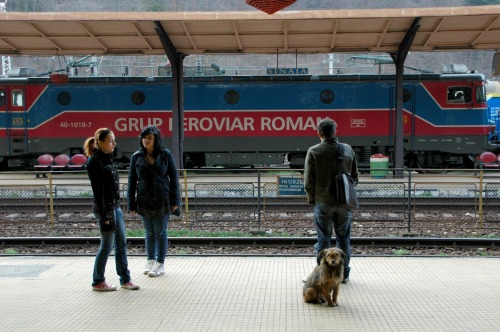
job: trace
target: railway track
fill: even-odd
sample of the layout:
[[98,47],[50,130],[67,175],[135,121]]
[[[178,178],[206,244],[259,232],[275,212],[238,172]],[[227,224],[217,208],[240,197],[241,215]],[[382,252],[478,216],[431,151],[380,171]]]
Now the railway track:
[[[500,211],[496,203],[496,196],[488,196],[490,201],[482,202],[482,212],[478,214],[479,202],[476,189],[468,186],[464,188],[450,185],[451,189],[439,191],[432,186],[419,189],[419,196],[414,191],[409,199],[406,190],[401,184],[396,191],[393,185],[381,188],[368,186],[359,191],[361,208],[353,212],[353,237],[351,241],[354,254],[381,253],[389,254],[396,248],[437,255],[446,247],[457,255],[470,255],[483,248],[489,255],[500,256]],[[169,246],[174,254],[234,254],[311,255],[316,238],[313,233],[312,207],[307,205],[304,197],[268,197],[264,195],[260,198],[232,193],[223,197],[196,196],[189,198],[189,214],[185,214],[180,218],[172,218],[168,229],[183,230],[199,230],[208,233],[214,230],[230,232],[232,236],[237,232],[260,236],[240,237],[187,237],[169,236]],[[92,215],[92,197],[84,194],[87,189],[68,186],[58,190],[59,195],[49,200],[45,194],[38,196],[22,195],[16,191],[0,196],[0,249],[13,248],[24,254],[70,254],[78,253],[94,255],[99,242],[97,226]],[[144,251],[144,238],[129,236],[128,241],[132,254],[142,255]],[[138,216],[126,214],[127,230],[142,230],[142,224]],[[263,236],[268,231],[275,236]],[[122,209],[126,212],[126,206],[123,200]]]
[[[351,242],[352,246],[359,247],[402,247],[435,248],[439,247],[482,248],[500,248],[500,238],[437,238],[415,237],[352,237]],[[316,241],[316,237],[169,237],[169,246],[200,247],[289,247],[312,247]],[[41,248],[45,246],[91,246],[100,244],[100,237],[0,237],[0,245],[3,247],[37,247]],[[144,246],[144,238],[140,237],[128,237],[127,239],[129,246]],[[332,243],[336,242],[333,238]]]
[[[307,210],[311,209],[305,199],[289,198],[268,198],[258,201],[257,198],[239,198],[237,197],[226,200],[218,198],[198,198],[189,200],[189,209],[192,211],[202,212],[206,211],[209,212],[214,210],[221,211],[250,210],[259,206],[264,206],[271,211],[280,211],[287,207],[293,207],[294,210]],[[360,210],[365,209],[375,209],[377,210],[386,209],[390,210],[395,207],[401,208],[404,204],[410,204],[415,207],[442,208],[456,207],[465,208],[475,208],[479,201],[466,197],[412,197],[408,203],[408,198],[394,197],[360,197]],[[36,212],[49,210],[49,200],[43,199],[24,198],[21,200],[17,198],[4,198],[0,197],[0,213],[15,212],[15,211],[28,212]],[[53,201],[54,211],[58,213],[62,213],[78,211],[91,211],[92,207],[92,198],[66,198]],[[123,208],[126,208],[126,203],[122,202]]]

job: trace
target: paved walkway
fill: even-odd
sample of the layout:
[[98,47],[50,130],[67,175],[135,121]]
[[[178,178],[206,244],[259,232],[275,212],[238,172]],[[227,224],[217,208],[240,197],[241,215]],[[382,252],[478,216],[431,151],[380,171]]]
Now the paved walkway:
[[[351,278],[348,284],[341,286],[338,308],[304,303],[301,296],[302,278],[314,268],[314,258],[228,257],[167,257],[167,274],[157,278],[150,278],[140,273],[146,259],[140,257],[129,257],[129,264],[134,281],[142,287],[139,291],[122,290],[106,293],[93,292],[90,287],[93,257],[0,257],[1,318],[1,331],[232,331],[500,331],[500,259],[496,258],[353,257]],[[108,282],[118,285],[112,258],[107,267]]]

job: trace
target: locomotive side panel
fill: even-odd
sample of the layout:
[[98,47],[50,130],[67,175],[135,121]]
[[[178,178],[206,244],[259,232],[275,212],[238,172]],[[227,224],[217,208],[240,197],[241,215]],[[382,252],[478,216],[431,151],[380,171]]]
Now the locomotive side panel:
[[[195,151],[211,153],[209,164],[213,159],[212,154],[217,153],[219,160],[225,161],[236,159],[226,154],[242,153],[264,155],[261,160],[271,160],[270,152],[281,152],[294,166],[301,167],[308,148],[319,141],[316,130],[317,120],[329,116],[339,123],[338,137],[342,140],[352,144],[366,145],[367,141],[383,144],[388,144],[390,117],[389,84],[380,82],[289,81],[262,81],[195,84],[186,83],[185,89],[186,96],[184,126],[186,152]],[[230,141],[223,138],[230,137]]]
[[[288,160],[292,166],[301,167],[308,147],[320,141],[315,130],[318,119],[331,116],[339,125],[338,138],[354,147],[361,166],[368,166],[372,153],[383,153],[391,156],[395,133],[394,77],[366,76],[338,76],[321,77],[254,77],[194,78],[185,80],[184,146],[185,160],[189,166],[243,166],[277,164]],[[65,84],[31,81],[26,81],[26,121],[17,130],[24,130],[27,149],[18,153],[18,157],[35,156],[45,153],[61,153],[72,154],[80,152],[84,139],[101,127],[110,127],[117,135],[117,158],[125,167],[131,155],[139,146],[138,137],[141,129],[147,125],[157,125],[167,139],[172,136],[172,84],[167,80],[137,79],[133,81],[118,77],[91,81],[72,80]],[[491,127],[488,122],[486,104],[480,98],[483,81],[479,75],[451,79],[436,75],[406,79],[404,87],[404,145],[407,161],[422,167],[444,167],[463,164],[463,160],[483,151],[488,144],[487,137]],[[0,114],[0,153],[3,158],[13,158],[7,149],[13,124],[9,116],[23,114],[20,108],[12,114]],[[467,100],[451,101],[449,96],[467,92]]]

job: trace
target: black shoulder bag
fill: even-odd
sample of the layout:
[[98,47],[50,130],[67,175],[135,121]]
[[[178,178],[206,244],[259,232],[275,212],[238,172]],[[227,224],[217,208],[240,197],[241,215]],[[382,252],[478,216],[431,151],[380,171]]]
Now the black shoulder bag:
[[344,147],[342,143],[339,143],[338,148],[338,169],[336,177],[337,200],[339,205],[344,206],[350,210],[354,209],[359,208],[358,200],[356,191],[355,187],[355,183],[350,174],[346,173],[343,169]]

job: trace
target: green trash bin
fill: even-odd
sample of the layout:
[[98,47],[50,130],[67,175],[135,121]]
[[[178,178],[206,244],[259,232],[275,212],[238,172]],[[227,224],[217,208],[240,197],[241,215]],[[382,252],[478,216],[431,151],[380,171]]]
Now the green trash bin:
[[374,178],[384,178],[388,175],[389,161],[389,157],[382,154],[375,154],[370,157],[370,175]]

